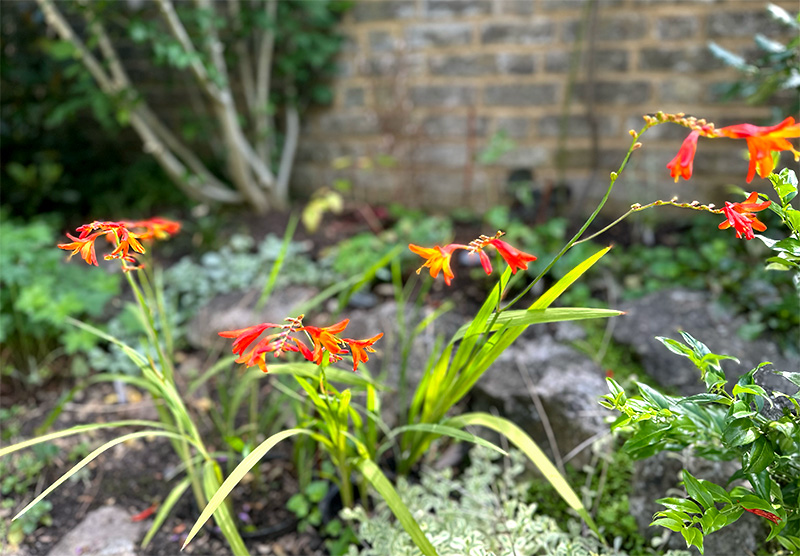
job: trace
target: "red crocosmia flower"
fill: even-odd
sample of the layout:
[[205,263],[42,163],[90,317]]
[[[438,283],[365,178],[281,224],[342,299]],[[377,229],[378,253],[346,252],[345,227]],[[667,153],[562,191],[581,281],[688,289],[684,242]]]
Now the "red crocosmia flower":
[[691,177],[693,169],[693,161],[696,151],[698,139],[700,135],[700,130],[693,130],[683,142],[676,156],[666,166],[670,171],[670,175],[674,178],[676,183],[681,176],[687,180]]
[[130,250],[140,253],[145,253],[145,249],[138,240],[139,236],[126,228],[125,223],[120,222],[96,221],[89,224],[83,225],[75,230],[80,233],[77,238],[67,233],[67,237],[74,241],[57,245],[60,249],[72,250],[70,257],[79,252],[84,260],[89,264],[97,265],[95,249],[95,242],[100,236],[105,236],[115,247],[111,254],[104,256],[104,260],[118,259],[122,260],[122,267],[124,271],[140,268],[139,266],[129,266],[129,263],[136,264],[136,260],[129,254]]
[[727,218],[719,225],[719,229],[726,229],[732,226],[736,231],[737,238],[744,238],[748,240],[755,238],[753,230],[762,231],[766,230],[766,226],[752,213],[766,209],[772,203],[769,201],[758,203],[758,193],[753,191],[743,203],[732,203],[726,201],[725,206],[721,209]]
[[487,244],[495,247],[501,256],[510,267],[514,275],[518,269],[528,270],[528,262],[536,261],[537,257],[520,251],[502,240],[494,238],[488,241]]
[[800,123],[795,123],[794,117],[788,117],[781,123],[773,126],[763,127],[747,124],[741,124],[719,128],[716,134],[732,138],[744,138],[747,142],[750,160],[746,182],[750,183],[756,172],[763,178],[769,175],[774,168],[773,152],[788,151],[792,152],[796,161],[800,159],[800,154],[787,139],[800,137]]
[[356,340],[345,338],[342,340],[350,347],[353,361],[353,371],[355,372],[359,363],[368,361],[368,352],[374,353],[376,350],[372,347],[374,343],[382,337],[384,333],[380,333],[370,339]]
[[324,351],[328,351],[330,355],[330,361],[334,362],[342,359],[340,355],[348,352],[340,346],[342,346],[343,340],[336,335],[343,332],[350,320],[346,319],[328,327],[305,326],[297,330],[307,332],[313,343],[313,350],[311,360],[317,364],[321,364]]
[[409,249],[416,254],[426,259],[426,262],[416,271],[418,275],[422,269],[426,267],[430,268],[430,274],[433,278],[437,277],[440,271],[444,274],[445,284],[450,285],[454,275],[451,269],[450,263],[453,252],[458,249],[466,249],[468,246],[457,244],[449,244],[443,248],[437,245],[433,248],[426,248],[409,243]]
[[[263,372],[267,372],[265,357],[266,353],[273,352],[275,357],[279,357],[284,352],[290,351],[295,352],[300,350],[296,344],[291,342],[297,341],[289,336],[301,327],[304,315],[286,318],[287,324],[264,323],[240,329],[219,332],[220,337],[235,338],[232,347],[232,353],[239,355],[235,362],[244,364],[248,367],[258,365]],[[280,332],[268,335],[259,341],[248,351],[246,350],[264,331],[276,327]]]
[[166,239],[180,231],[181,225],[179,222],[166,219],[159,217],[154,217],[147,220],[136,221],[132,222],[124,222],[129,229],[144,228],[145,232],[136,234],[140,240],[148,240],[153,238],[161,240]]
[[767,519],[777,525],[781,519],[778,515],[764,510],[758,509],[742,508],[746,511]]

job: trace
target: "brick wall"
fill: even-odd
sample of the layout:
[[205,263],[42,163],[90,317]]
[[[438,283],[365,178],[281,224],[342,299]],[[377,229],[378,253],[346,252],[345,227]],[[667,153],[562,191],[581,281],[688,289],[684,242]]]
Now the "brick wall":
[[[509,174],[534,176],[531,188],[545,192],[566,186],[571,193],[572,205],[586,206],[604,193],[610,171],[618,166],[630,142],[627,130],[640,127],[642,113],[682,111],[723,125],[743,121],[772,123],[772,109],[722,100],[722,90],[738,75],[711,56],[706,46],[709,40],[752,58],[756,31],[784,41],[789,39],[765,12],[766,0],[597,0],[594,15],[588,0],[360,0],[342,25],[348,39],[340,59],[341,74],[335,83],[336,101],[328,108],[306,115],[294,179],[295,191],[306,193],[340,179],[350,179],[356,198],[378,203],[397,201],[411,206],[484,208],[507,200]],[[679,195],[681,199],[720,202],[726,183],[744,184],[747,165],[740,151],[724,140],[701,142],[692,183],[674,184],[664,166],[675,154],[686,131],[664,125],[648,133],[615,191],[616,207]],[[502,134],[513,140],[514,148],[489,163],[477,163],[478,156]],[[777,1],[789,11],[797,9],[796,1]],[[396,163],[392,166],[378,164],[384,154]]]

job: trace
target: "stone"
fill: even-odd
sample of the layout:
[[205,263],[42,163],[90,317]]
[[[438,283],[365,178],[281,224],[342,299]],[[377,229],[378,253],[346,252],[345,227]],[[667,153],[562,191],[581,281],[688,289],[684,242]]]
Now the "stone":
[[472,26],[467,24],[447,23],[427,23],[425,24],[410,25],[406,30],[406,42],[410,48],[444,47],[455,46],[461,46],[469,44],[472,39]]
[[656,35],[659,40],[674,40],[687,39],[695,36],[698,31],[698,21],[696,17],[686,16],[677,16],[673,17],[661,17],[656,22]]
[[456,144],[435,143],[427,145],[421,145],[422,148],[415,148],[412,154],[412,161],[417,164],[432,165],[444,167],[463,168],[467,161],[467,149],[465,144]]
[[428,64],[431,75],[464,76],[466,77],[492,74],[496,72],[495,57],[489,54],[477,55],[469,54],[467,55],[455,55],[431,56],[428,61]]
[[477,117],[471,118],[467,116],[462,116],[447,114],[426,116],[420,121],[421,128],[428,137],[465,137],[471,134],[478,136],[485,136],[489,119],[485,117]]
[[355,2],[352,12],[354,19],[358,22],[402,19],[407,19],[415,17],[416,13],[415,0],[383,0],[379,2]]
[[464,86],[415,86],[410,89],[410,95],[413,105],[420,107],[443,107],[466,106],[471,105],[475,103],[475,88]]
[[751,39],[756,33],[767,34],[784,31],[777,23],[768,16],[765,9],[753,11],[743,11],[737,12],[720,10],[709,14],[707,20],[707,32],[709,37],[716,38],[729,38],[738,37]]
[[575,87],[575,97],[585,103],[591,90],[595,99],[598,104],[606,104],[629,105],[641,104],[651,99],[652,95],[652,84],[647,81],[633,81],[624,83],[609,81],[599,81],[592,84],[591,87],[586,83],[577,83]]
[[318,291],[313,288],[294,286],[289,286],[272,295],[264,307],[257,310],[256,304],[261,294],[261,290],[252,290],[244,294],[238,292],[217,296],[199,310],[187,325],[186,338],[193,347],[208,349],[218,348],[222,343],[228,341],[218,336],[219,331],[234,330],[265,322],[282,324],[287,316],[295,316],[300,306],[310,300]]
[[484,88],[484,101],[487,106],[545,106],[555,104],[557,101],[559,87],[555,84],[517,84],[513,85],[490,85]]
[[[591,134],[590,119],[586,116],[571,115],[566,117],[566,134],[570,137],[589,137]],[[562,120],[562,116],[553,115],[540,118],[538,122],[538,135],[542,137],[557,137],[561,135]],[[615,119],[607,116],[595,115],[597,122],[597,131],[599,136],[611,137],[615,137],[619,136],[619,130]]]
[[[737,461],[716,462],[692,456],[685,451],[680,453],[670,452],[662,452],[652,457],[635,462],[631,491],[628,497],[630,512],[636,519],[641,534],[649,539],[658,536],[668,535],[664,549],[686,550],[686,545],[681,535],[660,527],[649,525],[655,512],[661,511],[665,508],[654,500],[668,496],[682,496],[674,491],[683,491],[678,485],[682,479],[680,470],[685,469],[696,478],[708,480],[729,489],[733,486],[726,484],[731,475],[740,467]],[[704,556],[729,556],[733,554],[753,554],[768,533],[763,519],[746,512],[737,521],[723,530],[704,537]]]
[[78,555],[83,556],[137,556],[136,546],[151,524],[151,520],[136,522],[131,521],[131,515],[123,509],[116,506],[106,506],[89,512],[80,524],[62,538],[49,552],[48,556]]
[[564,456],[590,438],[608,432],[605,417],[611,414],[596,403],[599,397],[607,393],[604,372],[591,359],[572,348],[557,341],[548,334],[529,330],[505,351],[488,369],[473,388],[470,405],[472,410],[489,411],[493,408],[527,432],[543,450],[552,456],[552,451],[541,415],[537,411],[532,396],[538,396],[554,436],[560,456]]
[[521,145],[514,148],[500,157],[494,164],[503,167],[520,167],[531,168],[543,165],[549,161],[551,157],[551,151],[544,147],[533,145]]
[[764,361],[771,361],[775,369],[800,373],[800,362],[797,357],[791,358],[783,354],[775,344],[766,340],[745,341],[737,335],[737,330],[744,322],[743,317],[733,317],[713,302],[710,293],[680,289],[655,293],[639,299],[621,304],[619,308],[627,313],[616,320],[613,336],[617,342],[630,346],[639,357],[646,373],[662,386],[676,389],[681,395],[690,395],[706,390],[699,378],[699,370],[686,358],[676,355],[656,340],[655,336],[663,336],[682,341],[678,330],[684,330],[706,345],[713,353],[731,355],[738,358],[742,364],[723,360],[721,364],[730,382]]
[[426,0],[425,4],[427,16],[437,18],[447,18],[466,17],[480,15],[484,15],[490,13],[492,8],[492,0]]
[[504,74],[513,74],[522,75],[534,73],[535,69],[534,57],[528,54],[497,53],[495,64],[498,72]]
[[724,67],[722,61],[712,55],[708,48],[703,47],[683,48],[674,48],[659,47],[655,48],[644,48],[640,50],[638,69],[645,71],[668,71],[676,74],[691,73],[700,73]]
[[552,42],[554,37],[553,31],[554,27],[549,20],[542,19],[524,23],[492,23],[483,25],[481,29],[481,42],[484,44],[522,44],[526,45],[541,44],[548,44]]

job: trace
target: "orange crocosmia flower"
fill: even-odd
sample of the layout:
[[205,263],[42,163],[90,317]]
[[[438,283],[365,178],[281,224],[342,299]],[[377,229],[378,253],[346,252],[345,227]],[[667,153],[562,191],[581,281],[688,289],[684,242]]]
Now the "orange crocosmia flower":
[[[344,331],[350,319],[345,319],[337,323],[327,327],[305,326],[297,330],[307,332],[313,343],[313,350],[310,360],[317,364],[321,364],[323,355],[326,350],[330,353],[330,361],[337,361],[341,359],[340,355],[347,352],[341,346],[343,341],[336,335]],[[308,360],[307,350],[300,350]]]
[[518,269],[527,270],[529,262],[535,261],[538,257],[520,251],[509,244],[499,239],[495,238],[485,242],[489,245],[495,247],[501,256],[510,267],[514,275]]
[[434,278],[438,277],[439,272],[443,272],[446,285],[450,285],[454,275],[451,269],[450,263],[453,252],[458,249],[467,249],[467,246],[458,244],[449,244],[443,248],[438,245],[432,248],[426,248],[409,243],[409,249],[416,254],[426,259],[426,262],[420,267],[416,271],[418,275],[423,268],[428,267],[430,270],[430,275]]
[[[240,329],[219,332],[220,337],[235,338],[232,347],[232,353],[239,355],[235,362],[245,364],[247,368],[257,364],[263,372],[267,372],[265,357],[266,353],[273,352],[275,357],[279,357],[284,352],[293,352],[302,351],[291,341],[298,342],[289,336],[302,325],[303,314],[302,316],[286,318],[287,324],[263,323]],[[278,328],[280,332],[268,335],[259,341],[248,351],[247,350],[264,331],[271,328]]]
[[139,243],[137,234],[130,232],[122,222],[96,221],[89,224],[83,225],[75,230],[80,233],[77,238],[69,234],[66,235],[74,241],[70,243],[56,245],[61,249],[72,250],[70,257],[79,252],[84,260],[89,264],[97,265],[95,249],[95,242],[99,237],[105,236],[115,247],[111,254],[104,256],[105,260],[116,259],[122,260],[124,272],[139,267],[133,266],[128,266],[128,263],[136,263],[135,259],[129,255],[130,248],[136,252],[145,253],[144,247]]
[[676,156],[666,166],[670,171],[670,175],[674,178],[676,183],[681,176],[687,180],[691,177],[693,169],[693,161],[696,151],[698,139],[700,135],[700,130],[693,130],[683,142]]
[[726,218],[719,226],[719,229],[726,229],[730,227],[734,227],[737,238],[754,239],[755,236],[752,230],[762,231],[766,230],[766,226],[753,213],[766,209],[772,203],[769,201],[758,203],[758,193],[753,191],[743,203],[732,203],[726,201],[725,206],[721,209]]
[[77,238],[68,233],[66,234],[69,239],[74,240],[70,243],[57,244],[58,248],[71,251],[69,258],[80,252],[82,259],[88,264],[98,266],[95,249],[95,240],[100,236],[106,233],[101,231],[89,236],[82,238]]
[[359,363],[368,361],[368,356],[367,352],[375,353],[376,350],[372,347],[374,343],[382,337],[384,333],[380,333],[370,339],[357,340],[344,338],[342,341],[346,343],[350,347],[353,361],[353,371],[355,372]]
[[131,222],[124,222],[128,228],[145,228],[144,232],[138,234],[138,238],[142,240],[148,240],[153,238],[161,240],[166,239],[173,235],[177,234],[181,228],[180,222],[170,220],[159,217],[154,217],[146,220]]
[[770,174],[774,168],[773,152],[788,151],[792,152],[796,161],[800,159],[800,152],[795,149],[788,139],[800,137],[800,123],[795,123],[794,117],[788,117],[781,123],[773,126],[763,127],[747,124],[741,124],[719,128],[716,134],[732,138],[744,138],[747,142],[750,160],[746,182],[751,182],[757,170],[760,177],[764,178]]

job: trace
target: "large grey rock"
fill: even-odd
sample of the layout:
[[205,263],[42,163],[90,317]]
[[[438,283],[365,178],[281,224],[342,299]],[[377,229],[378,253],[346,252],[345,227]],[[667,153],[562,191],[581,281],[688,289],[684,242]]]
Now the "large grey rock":
[[278,292],[274,292],[264,307],[260,309],[255,308],[262,291],[253,290],[244,294],[239,292],[218,296],[200,309],[187,325],[187,339],[193,347],[208,349],[220,346],[219,331],[233,330],[266,322],[282,324],[286,317],[297,316],[294,312],[318,292],[312,288],[295,286],[282,289]]
[[543,420],[533,398],[537,397],[551,429],[561,456],[565,455],[592,437],[604,434],[609,430],[604,418],[610,413],[597,404],[599,397],[607,393],[603,371],[589,358],[572,348],[559,342],[547,333],[522,337],[501,355],[478,382],[473,390],[471,407],[480,410],[498,409],[501,415],[511,420],[532,436],[542,449],[553,455]]
[[[655,513],[665,508],[654,500],[668,496],[685,497],[685,491],[677,485],[681,480],[681,470],[685,468],[696,478],[708,480],[729,489],[733,485],[727,485],[727,479],[740,467],[736,461],[716,462],[692,456],[687,451],[681,453],[663,452],[651,458],[636,462],[629,501],[630,512],[635,518],[642,534],[649,539],[656,537],[666,538],[666,546],[661,548],[685,549],[686,545],[681,535],[658,526],[649,526]],[[735,554],[754,554],[757,547],[762,545],[768,531],[763,519],[746,512],[733,524],[704,538],[704,556],[729,556]]]
[[646,372],[662,386],[670,387],[685,395],[696,393],[705,389],[699,378],[699,371],[688,359],[672,353],[654,337],[663,336],[681,340],[679,330],[685,331],[708,346],[713,353],[736,356],[742,364],[737,364],[733,361],[723,361],[722,365],[730,382],[764,361],[771,361],[773,365],[760,372],[773,368],[789,371],[800,371],[800,362],[796,357],[790,358],[781,353],[776,344],[763,339],[748,342],[737,335],[737,331],[744,321],[733,317],[713,302],[709,293],[677,289],[655,293],[634,301],[622,304],[620,308],[628,313],[617,319],[613,334],[615,340],[622,344],[629,345],[639,357]]
[[59,541],[49,552],[48,556],[80,555],[85,556],[136,556],[136,546],[151,524],[150,521],[133,522],[128,512],[116,506],[106,506],[88,513],[82,522]]

